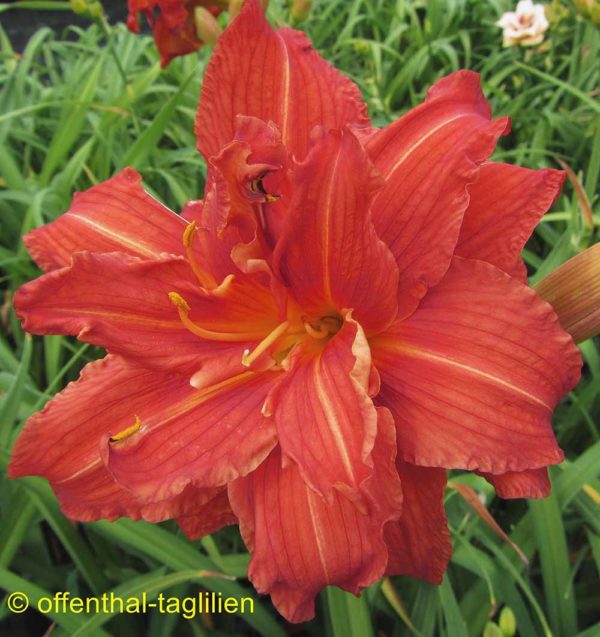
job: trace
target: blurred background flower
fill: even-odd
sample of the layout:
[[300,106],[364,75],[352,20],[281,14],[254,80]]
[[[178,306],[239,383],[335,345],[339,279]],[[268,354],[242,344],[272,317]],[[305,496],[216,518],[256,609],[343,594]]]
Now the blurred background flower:
[[505,12],[496,24],[503,28],[503,44],[505,47],[514,45],[531,46],[541,43],[544,38],[544,34],[549,27],[549,23],[545,15],[544,6],[540,4],[535,4],[530,0],[522,0],[518,3],[515,12]]
[[138,34],[141,28],[139,14],[143,14],[152,28],[155,42],[161,58],[161,67],[166,67],[173,58],[196,51],[206,42],[214,44],[220,32],[220,27],[214,18],[223,10],[224,6],[216,0],[128,0],[129,13],[127,23],[128,30]]
[[580,14],[589,19],[596,25],[600,25],[600,0],[573,0],[573,3],[576,9]]

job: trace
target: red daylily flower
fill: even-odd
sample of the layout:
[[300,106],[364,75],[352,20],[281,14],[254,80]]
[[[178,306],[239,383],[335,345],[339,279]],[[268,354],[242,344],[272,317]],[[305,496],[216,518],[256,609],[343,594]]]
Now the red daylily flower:
[[[202,7],[208,10],[212,15],[216,16],[222,11],[222,7],[216,2],[211,0],[128,0],[129,15],[127,21],[127,28],[134,33],[140,33],[140,22],[139,13],[144,14],[153,30],[154,39],[161,58],[161,67],[166,67],[174,57],[189,54],[199,49],[204,43],[197,34],[194,12],[197,7]],[[154,15],[158,10],[158,16]]]
[[256,0],[250,0],[220,39],[206,73],[196,123],[198,146],[209,164],[205,200],[190,203],[179,217],[144,193],[132,168],[76,197],[70,210],[54,222],[25,235],[25,245],[46,274],[18,290],[14,305],[28,332],[75,335],[110,352],[28,421],[15,446],[9,475],[42,475],[50,481],[66,514],[81,521],[126,516],[154,521],[175,517],[191,539],[236,522],[252,555],[248,576],[289,621],[305,621],[314,615],[314,595],[328,584],[356,593],[385,574],[408,574],[440,583],[451,552],[443,501],[447,468],[480,471],[504,497],[541,497],[549,492],[546,467],[563,460],[549,423],[555,405],[578,381],[582,359],[570,336],[560,328],[554,310],[528,287],[520,252],[537,221],[559,193],[564,174],[553,170],[533,170],[487,161],[508,120],[492,120],[476,74],[464,70],[437,81],[422,104],[382,130],[371,128],[357,88],[313,51],[303,33],[269,27]]

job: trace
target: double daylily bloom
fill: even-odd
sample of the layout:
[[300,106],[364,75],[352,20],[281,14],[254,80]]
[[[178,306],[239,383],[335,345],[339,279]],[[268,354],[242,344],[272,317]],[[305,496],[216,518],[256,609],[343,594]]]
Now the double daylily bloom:
[[562,187],[563,173],[487,162],[500,136],[509,130],[507,118],[492,120],[476,74],[461,70],[431,87],[425,102],[382,130],[371,127],[357,88],[312,50],[303,33],[269,27],[256,0],[250,0],[219,41],[206,72],[196,123],[198,147],[209,164],[205,197],[177,215],[146,194],[132,168],[76,197],[70,210],[54,222],[25,236],[26,246],[46,274],[18,290],[14,305],[29,332],[69,334],[109,350],[107,358],[87,365],[81,376],[28,421],[15,447],[9,475],[40,474],[49,480],[66,515],[82,521],[123,516],[156,521],[174,517],[191,539],[236,522],[252,555],[248,576],[290,622],[306,620],[314,615],[314,595],[330,583],[356,593],[387,572],[440,582],[452,550],[443,505],[447,467],[481,472],[503,497],[541,497],[549,492],[546,467],[563,459],[549,423],[555,405],[578,381],[582,360],[570,336],[559,327],[554,310],[527,286],[521,248]]

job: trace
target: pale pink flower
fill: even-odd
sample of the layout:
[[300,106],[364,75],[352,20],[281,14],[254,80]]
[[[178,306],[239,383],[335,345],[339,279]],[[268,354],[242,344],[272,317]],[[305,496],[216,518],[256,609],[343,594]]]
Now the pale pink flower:
[[549,28],[549,23],[545,15],[543,4],[535,4],[530,0],[522,0],[518,3],[515,12],[505,12],[497,23],[495,24],[503,28],[503,47],[515,45],[530,46],[538,44],[543,41],[545,31]]

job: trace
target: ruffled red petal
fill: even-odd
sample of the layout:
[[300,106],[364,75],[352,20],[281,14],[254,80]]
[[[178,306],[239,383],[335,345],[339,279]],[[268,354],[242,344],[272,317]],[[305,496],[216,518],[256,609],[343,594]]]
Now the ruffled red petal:
[[[183,374],[192,374],[202,368],[206,369],[212,363],[217,366],[216,375],[208,374],[212,380],[242,371],[241,361],[244,349],[251,348],[278,324],[278,308],[268,289],[241,274],[223,290],[213,293],[203,293],[188,263],[183,257],[165,257],[152,260],[141,260],[118,253],[102,254],[78,253],[73,258],[71,267],[54,271],[21,287],[15,295],[14,305],[25,329],[33,333],[74,335],[83,341],[98,345],[142,365]],[[181,295],[190,306],[189,319],[216,336],[204,338],[189,330],[183,323],[169,296],[172,291]],[[221,333],[229,334],[225,340],[218,340]],[[220,372],[220,359],[225,365]]]
[[351,308],[367,334],[382,330],[390,324],[396,316],[397,306],[396,292],[398,285],[397,268],[392,254],[375,232],[369,211],[369,205],[376,189],[382,185],[354,134],[346,130],[325,133],[315,145],[305,162],[296,167],[291,176],[293,196],[286,213],[286,222],[275,252],[275,263],[303,310],[315,319]]
[[416,466],[397,460],[397,467],[401,480],[403,496],[403,508],[400,520],[388,523],[385,528],[385,537],[389,554],[389,561],[386,572],[389,575],[409,575],[437,584],[441,582],[451,555],[452,549],[444,506],[444,495],[446,484],[446,471],[442,469]]
[[487,263],[457,258],[441,283],[432,288],[411,318],[399,323],[386,335],[371,342],[374,361],[381,375],[382,385],[380,399],[393,413],[398,429],[399,456],[412,464],[450,468],[477,469],[494,474],[542,467],[560,462],[564,457],[556,442],[551,425],[552,412],[558,401],[578,382],[582,358],[570,336],[561,329],[553,309],[538,297],[534,291]]
[[508,499],[521,498],[543,498],[548,496],[551,491],[551,484],[548,475],[548,471],[546,467],[541,468],[516,472],[513,471],[499,474],[482,473],[483,477],[495,487],[497,495],[502,498]]
[[155,522],[179,516],[191,516],[199,512],[205,503],[214,497],[215,489],[197,489],[191,486],[183,490],[174,498],[144,502],[116,483],[106,469],[100,455],[100,443],[105,436],[117,434],[135,422],[135,416],[152,410],[159,400],[188,387],[185,379],[171,375],[163,375],[141,369],[124,366],[119,359],[110,356],[86,365],[78,381],[70,384],[27,421],[15,444],[8,470],[10,479],[33,474],[48,479],[66,515],[77,520],[90,521],[105,518],[112,520],[122,516]]
[[322,495],[331,497],[333,488],[359,503],[364,501],[362,485],[373,473],[372,451],[377,431],[377,412],[368,394],[371,365],[370,351],[362,328],[349,317],[340,331],[323,347],[313,339],[309,339],[294,351],[289,369],[269,397],[266,408],[274,417],[283,454],[294,459],[305,482]]
[[467,186],[477,180],[480,164],[493,153],[498,138],[507,128],[507,119],[491,121],[489,107],[482,93],[478,75],[469,71],[459,71],[440,80],[429,90],[426,101],[385,128],[370,136],[366,142],[367,152],[387,182],[372,204],[373,220],[378,234],[386,243],[396,258],[400,272],[398,295],[401,317],[409,316],[429,288],[439,282],[448,269],[458,238],[464,214],[469,202]]
[[110,252],[120,252],[142,258],[158,258],[163,252],[178,255],[183,253],[181,237],[185,229],[185,223],[179,216],[161,204],[141,188],[141,176],[134,169],[126,168],[114,177],[81,193],[76,193],[70,209],[53,222],[30,232],[23,237],[26,247],[37,264],[46,271],[68,266],[74,253],[84,251],[103,253]]
[[196,121],[196,132],[199,150],[208,158],[219,153],[222,147],[233,139],[237,115],[246,115],[275,123],[281,132],[284,145],[299,159],[303,159],[309,148],[311,131],[318,125],[328,128],[339,128],[345,125],[368,125],[368,118],[358,88],[312,49],[310,41],[303,33],[285,28],[274,31],[265,18],[259,0],[247,0],[239,15],[219,39],[206,71]]
[[174,497],[188,485],[209,489],[223,486],[238,477],[245,475],[259,465],[276,443],[276,433],[273,421],[262,416],[261,409],[267,395],[279,376],[276,372],[246,372],[199,391],[188,385],[179,391],[157,396],[156,403],[139,414],[142,425],[139,431],[121,441],[111,442],[107,435],[102,442],[102,455],[108,469],[114,478],[143,501],[154,501]]
[[461,229],[456,250],[458,256],[487,261],[516,278],[525,281],[527,276],[526,269],[521,257],[522,249],[542,216],[550,207],[558,195],[566,176],[564,172],[550,169],[532,170],[507,164],[489,163],[482,166],[479,177],[469,188],[470,198]]
[[248,575],[258,591],[269,594],[281,614],[292,622],[306,621],[314,617],[314,597],[325,585],[334,584],[355,594],[381,577],[385,570],[388,558],[383,533],[385,523],[399,517],[401,502],[400,485],[395,467],[395,438],[393,424],[387,413],[383,410],[373,456],[376,472],[370,485],[373,507],[369,513],[363,514],[344,496],[335,493],[331,502],[316,494],[303,480],[293,460],[282,465],[281,453],[276,449],[258,469],[248,476],[232,483],[228,488],[231,506],[238,517],[243,538],[252,554]]

